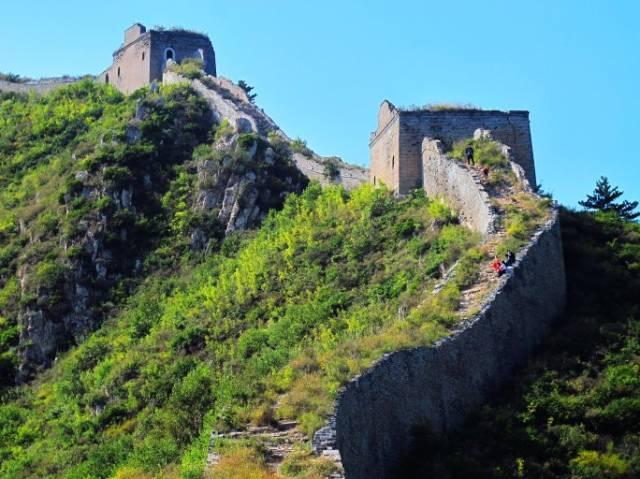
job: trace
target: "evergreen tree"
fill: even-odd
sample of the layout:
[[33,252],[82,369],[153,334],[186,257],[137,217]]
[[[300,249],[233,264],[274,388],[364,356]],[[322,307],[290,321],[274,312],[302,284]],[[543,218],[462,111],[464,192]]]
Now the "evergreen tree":
[[254,89],[254,87],[247,84],[244,80],[240,80],[238,83],[239,87],[244,90],[251,103],[254,103],[254,101],[257,95],[256,93],[251,93]]
[[588,193],[586,201],[579,201],[580,205],[587,209],[606,211],[612,211],[616,213],[622,218],[626,220],[634,220],[640,216],[640,212],[634,212],[638,205],[637,201],[630,202],[626,200],[619,203],[614,202],[625,193],[617,188],[619,187],[612,187],[607,177],[602,176],[596,183],[596,187],[590,196]]

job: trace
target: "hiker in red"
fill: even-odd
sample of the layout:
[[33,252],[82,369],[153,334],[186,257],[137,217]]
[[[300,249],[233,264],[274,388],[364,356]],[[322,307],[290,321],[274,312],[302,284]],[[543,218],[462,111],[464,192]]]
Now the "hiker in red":
[[504,273],[506,269],[504,263],[497,258],[495,255],[494,260],[491,264],[491,268],[496,272],[498,276],[500,276]]

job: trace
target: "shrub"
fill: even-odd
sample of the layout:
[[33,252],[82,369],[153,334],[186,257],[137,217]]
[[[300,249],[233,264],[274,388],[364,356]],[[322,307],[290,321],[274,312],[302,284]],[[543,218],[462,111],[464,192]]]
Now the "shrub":
[[277,476],[269,471],[265,465],[264,458],[253,449],[246,447],[242,447],[236,449],[225,451],[217,465],[205,472],[205,479],[277,479]]
[[193,80],[202,78],[203,74],[204,64],[201,59],[193,58],[184,58],[179,64],[175,63],[171,64],[170,70],[186,78]]
[[337,160],[333,158],[326,158],[323,163],[323,173],[326,178],[332,180],[340,175],[340,171]]
[[235,131],[233,127],[225,117],[217,128],[214,137],[215,141],[218,141],[222,139],[226,139],[230,137]]
[[36,285],[43,288],[52,289],[57,288],[64,279],[64,275],[67,269],[63,265],[50,261],[43,261],[36,267],[35,276]]
[[474,160],[476,164],[489,167],[491,170],[505,168],[509,166],[507,158],[502,152],[499,144],[495,141],[488,138],[481,138],[477,140],[471,139],[467,139],[456,142],[449,153],[451,157],[461,161],[464,160],[464,151],[470,145],[474,150]]
[[308,157],[313,156],[313,152],[307,147],[307,143],[304,139],[297,138],[290,142],[290,147],[293,152],[302,154]]
[[439,225],[443,225],[452,223],[457,221],[457,217],[448,205],[440,198],[437,198],[429,202],[428,209],[429,216]]
[[332,473],[338,472],[335,464],[330,459],[326,458],[318,457],[314,455],[309,447],[299,447],[287,456],[281,465],[280,470],[286,477],[306,479],[320,479],[330,477]]
[[584,450],[579,453],[577,457],[571,460],[571,470],[575,479],[611,479],[625,476],[629,469],[629,464],[617,454],[613,453],[601,453],[591,450]]

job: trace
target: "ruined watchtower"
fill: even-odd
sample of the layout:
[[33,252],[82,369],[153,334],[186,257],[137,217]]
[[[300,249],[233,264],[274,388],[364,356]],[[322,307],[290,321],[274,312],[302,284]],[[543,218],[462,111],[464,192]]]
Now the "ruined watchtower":
[[530,184],[535,186],[536,180],[528,111],[510,111],[506,112],[491,110],[468,109],[464,108],[401,110],[386,100],[380,106],[377,129],[370,136],[370,181],[375,184],[384,183],[398,194],[406,194],[412,189],[423,186],[423,171],[422,144],[425,138],[440,140],[446,147],[450,147],[456,141],[472,137],[476,129],[489,130],[493,138],[511,148],[513,160],[523,168]]
[[206,35],[182,29],[169,29],[147,30],[144,25],[137,23],[125,30],[123,45],[114,52],[112,65],[99,76],[99,80],[112,85],[124,93],[129,93],[156,80],[160,81],[167,61],[172,60],[179,63],[186,58],[193,58],[202,60],[205,72],[211,75],[216,75],[215,53],[210,40]]

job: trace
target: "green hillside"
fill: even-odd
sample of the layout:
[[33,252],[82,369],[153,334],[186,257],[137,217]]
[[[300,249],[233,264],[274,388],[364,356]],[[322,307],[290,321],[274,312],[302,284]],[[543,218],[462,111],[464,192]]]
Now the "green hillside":
[[463,432],[444,442],[421,438],[422,447],[401,477],[478,478],[515,478],[599,479],[640,477],[640,309],[640,224],[621,220],[614,214],[565,212],[561,217],[568,283],[569,305],[564,321],[548,338],[543,349],[513,385],[500,392],[498,401],[483,408],[479,414],[469,420]]
[[[215,477],[323,477],[333,465],[310,456],[306,442],[331,414],[337,390],[387,352],[432,343],[475,312],[499,280],[487,267],[494,254],[520,248],[549,216],[549,202],[521,189],[497,145],[489,139],[473,142],[480,164],[492,164],[489,183],[500,218],[499,232],[485,241],[465,227],[443,201],[427,198],[419,191],[398,200],[387,190],[364,185],[352,191],[307,182],[290,159],[294,148],[281,137],[236,132],[227,120],[217,124],[207,104],[186,85],[140,90],[127,98],[106,86],[84,81],[43,96],[0,95],[0,478],[199,478],[204,474],[211,432],[245,431],[284,423],[295,424],[300,444],[275,473],[265,461],[264,445],[252,438],[217,441]],[[621,222],[610,216],[564,213],[563,227],[571,300],[567,323],[548,343],[548,348],[500,404],[488,406],[464,433],[440,444],[421,438],[431,460],[407,465],[408,476],[419,470],[439,477],[480,477],[631,477],[638,472],[638,329],[635,320],[640,269],[640,233],[637,224]],[[248,208],[249,199],[259,206],[238,229],[224,219],[224,210]]]
[[[150,277],[117,315],[81,345],[63,358],[33,386],[12,392],[14,400],[2,407],[2,473],[8,477],[107,477],[122,463],[153,472],[167,464],[182,464],[182,472],[201,469],[211,426],[224,430],[251,421],[259,424],[269,420],[269,412],[277,396],[284,395],[275,414],[300,419],[306,428],[318,427],[338,386],[384,352],[406,345],[426,343],[442,335],[452,320],[452,303],[456,301],[456,289],[423,305],[440,264],[450,264],[475,242],[468,230],[446,222],[451,216],[443,206],[420,197],[397,202],[383,191],[364,187],[349,195],[337,187],[322,191],[316,184],[299,197],[290,197],[282,212],[271,216],[257,234],[227,238],[219,252],[190,270],[190,263],[169,277]],[[400,304],[409,312],[403,322],[396,321]],[[435,219],[443,223],[432,230]]]
[[[153,93],[145,89],[127,98],[106,87],[84,82],[43,97],[1,95],[2,247],[1,335],[4,389],[0,415],[0,477],[199,477],[204,467],[209,433],[293,418],[308,435],[329,415],[337,388],[389,350],[435,341],[458,319],[456,311],[461,289],[474,281],[486,253],[476,248],[479,238],[460,225],[447,207],[420,194],[398,201],[387,191],[364,186],[349,193],[339,187],[323,188],[313,183],[301,195],[290,194],[280,212],[273,210],[260,229],[224,235],[213,214],[203,216],[194,209],[193,192],[202,180],[194,164],[212,160],[240,175],[248,168],[246,152],[257,142],[259,150],[269,147],[267,140],[241,134],[230,152],[224,138],[229,138],[229,124],[211,125],[206,106],[187,87],[172,87]],[[28,375],[15,369],[34,345],[18,342],[25,329],[24,313],[36,309],[53,322],[68,313],[69,286],[81,275],[97,292],[87,308],[93,321],[57,349],[49,370],[37,365]],[[93,265],[86,232],[112,246],[109,282],[86,272]],[[279,179],[294,176],[286,146],[274,141],[277,164],[264,167],[270,179],[269,190],[278,193],[286,182]],[[204,228],[217,240],[205,255],[189,248],[193,228]],[[438,295],[430,293],[441,275],[458,260],[457,272]],[[139,201],[133,206],[119,200],[122,188],[131,183]],[[35,378],[27,386],[11,387],[14,378]],[[135,257],[142,258],[141,267],[133,268]]]

